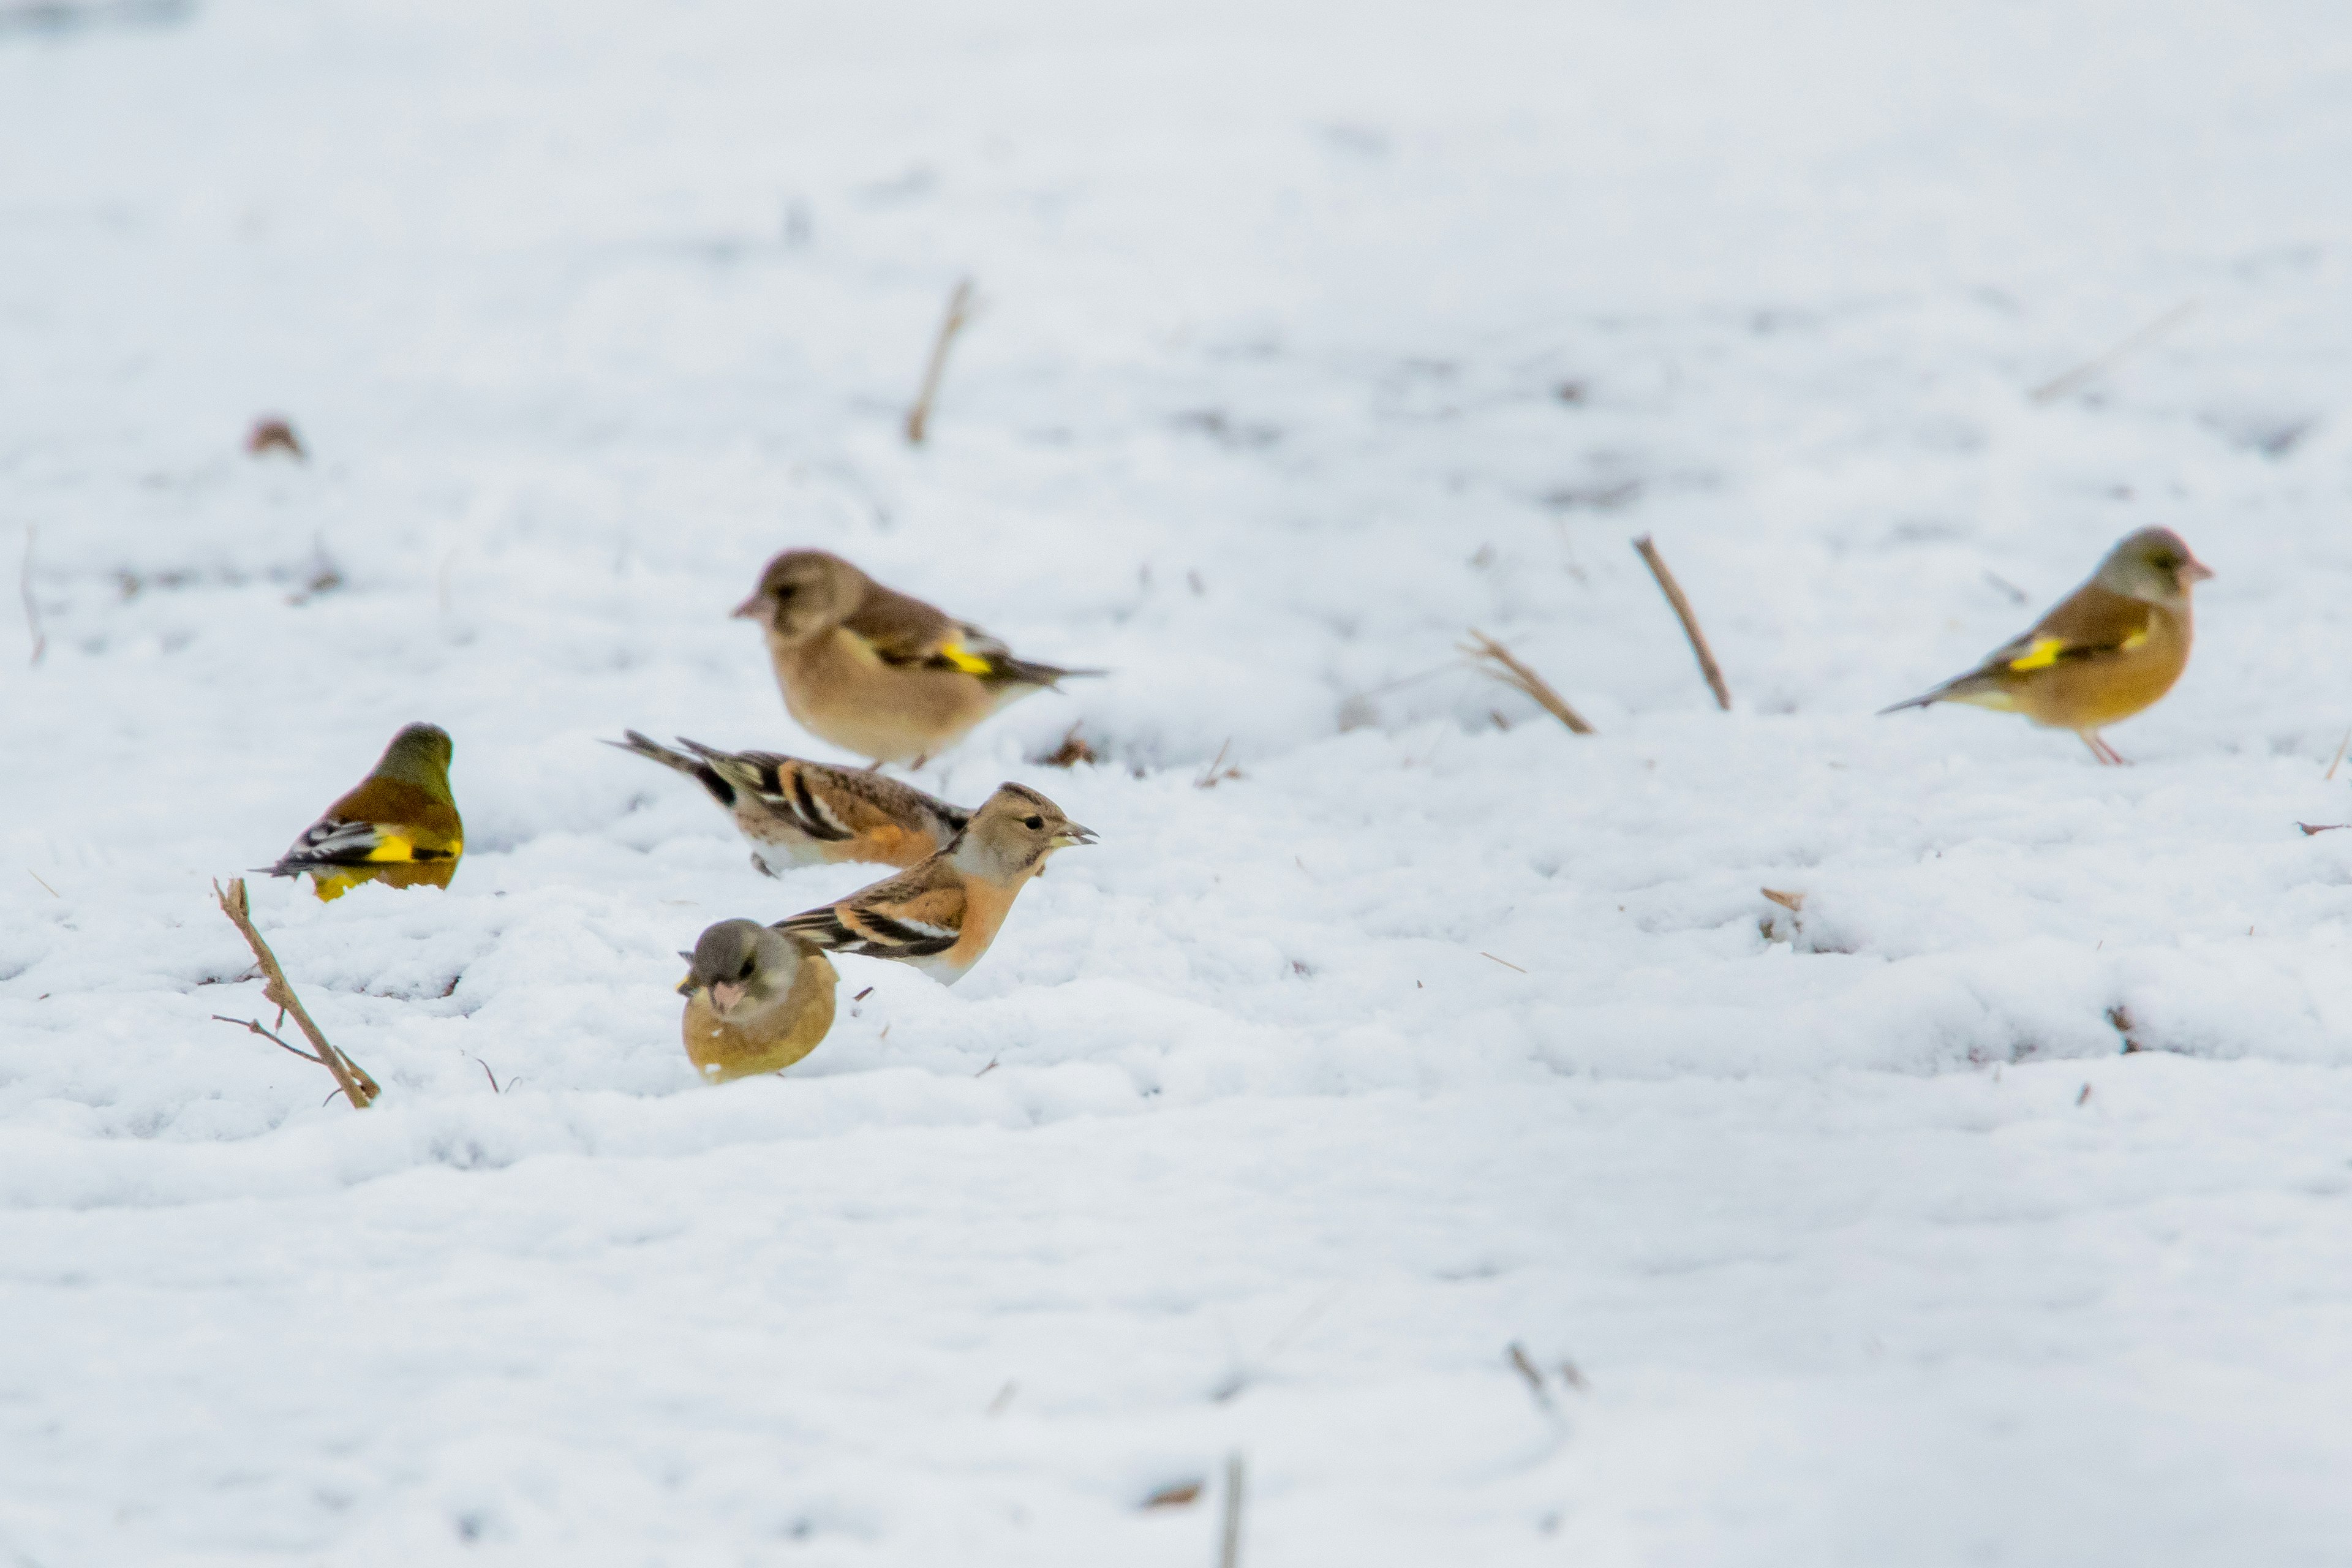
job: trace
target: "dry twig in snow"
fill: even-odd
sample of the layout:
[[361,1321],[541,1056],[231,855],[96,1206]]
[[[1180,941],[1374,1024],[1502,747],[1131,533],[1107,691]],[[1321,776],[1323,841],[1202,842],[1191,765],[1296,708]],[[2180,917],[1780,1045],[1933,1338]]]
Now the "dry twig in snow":
[[1240,1558],[1240,1538],[1245,1479],[1244,1461],[1238,1451],[1229,1454],[1226,1465],[1220,1568],[1238,1568]]
[[2079,364],[2032,391],[2030,400],[2038,404],[2051,402],[2079,389],[2116,364],[2179,325],[2197,310],[2197,301],[2188,300],[2136,331],[2106,352]]
[[1721,709],[1729,710],[1731,702],[1724,678],[1689,603],[1648,535],[1634,540],[1633,545],[1658,583],[1680,621],[1697,658],[1703,675]]
[[32,563],[37,526],[27,523],[25,548],[20,573],[20,592],[32,644],[30,662],[35,667],[40,663],[46,649],[46,637],[40,624],[37,607],[32,586]]
[[1460,650],[1470,657],[1482,673],[1527,695],[1576,734],[1591,734],[1596,731],[1549,683],[1510,652],[1506,646],[1474,627],[1467,632],[1471,641],[1460,646]]
[[290,1014],[312,1046],[315,1055],[290,1046],[255,1021],[223,1018],[271,1039],[292,1053],[325,1066],[355,1109],[364,1109],[381,1094],[380,1085],[327,1039],[297,997],[277,959],[252,922],[245,880],[241,878],[232,879],[225,889],[215,881],[214,888],[223,911],[245,938],[265,973],[264,998],[284,1014]]
[[952,293],[931,353],[919,395],[906,419],[906,437],[910,445],[920,446],[925,441],[929,418],[942,378],[945,363],[953,340],[971,317],[972,285],[968,278],[959,282]]

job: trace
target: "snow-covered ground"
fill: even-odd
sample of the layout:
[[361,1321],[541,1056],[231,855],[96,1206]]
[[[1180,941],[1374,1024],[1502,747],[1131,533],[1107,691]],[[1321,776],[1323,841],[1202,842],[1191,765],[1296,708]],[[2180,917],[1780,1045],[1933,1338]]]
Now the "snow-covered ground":
[[[1202,1564],[1215,1562],[1226,1456],[1245,1458],[1244,1564],[2333,1564],[2352,1523],[2352,764],[2324,777],[2352,716],[2352,21],[2336,4],[1881,4],[805,5],[248,0],[40,12],[0,1],[0,575],[22,562],[47,651],[0,615],[0,1564]],[[1116,672],[1015,708],[921,779],[967,805],[1015,776],[1101,833],[1025,893],[996,949],[960,987],[851,958],[835,1036],[788,1078],[700,1088],[677,1043],[676,951],[719,917],[780,919],[879,874],[845,867],[765,879],[688,784],[594,742],[625,728],[807,753],[733,605],[774,550],[821,543],[1049,658]],[[1873,717],[2021,629],[2122,533],[2171,524],[2213,565],[2189,675],[2099,768],[2072,738],[1968,710]],[[447,893],[255,887],[259,920],[327,1032],[385,1084],[375,1109],[325,1105],[326,1075],[216,1022],[262,1006],[209,881],[271,859],[413,718],[451,729],[469,851]],[[1467,626],[1507,638],[1596,723],[1581,739],[1454,661]],[[1719,713],[1629,540],[1651,532],[1691,593],[1738,700]],[[952,284],[982,294],[922,451],[898,426]],[[2161,333],[2066,396],[2028,394],[2154,321]],[[247,427],[289,414],[313,460],[247,458]],[[1039,764],[1076,723],[1102,763]]]

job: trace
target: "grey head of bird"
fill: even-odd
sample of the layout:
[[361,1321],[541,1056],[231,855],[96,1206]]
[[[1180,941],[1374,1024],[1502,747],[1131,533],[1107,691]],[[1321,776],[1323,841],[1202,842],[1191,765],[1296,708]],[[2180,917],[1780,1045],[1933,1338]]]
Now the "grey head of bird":
[[446,789],[447,772],[454,756],[454,742],[448,732],[435,724],[419,722],[407,724],[393,738],[374,770],[375,774],[430,788],[437,784]]
[[825,551],[794,550],[780,553],[768,563],[753,593],[731,613],[734,617],[753,620],[788,640],[801,640],[835,627],[856,613],[871,586],[871,580],[856,566]]
[[784,997],[796,976],[801,960],[810,949],[784,933],[749,919],[731,919],[707,927],[688,954],[689,971],[676,989],[690,998],[697,991],[707,991],[712,1010],[724,1021],[756,1015]]
[[2187,603],[2193,584],[2214,576],[2212,571],[2199,561],[2179,535],[2168,528],[2151,527],[2133,533],[2116,544],[2103,562],[2094,580],[2109,591],[2159,605],[2175,606]]
[[1015,783],[1002,784],[973,815],[949,853],[961,869],[996,880],[1007,880],[1035,866],[1059,848],[1097,842],[1095,832],[1071,821],[1055,803],[1038,792]]

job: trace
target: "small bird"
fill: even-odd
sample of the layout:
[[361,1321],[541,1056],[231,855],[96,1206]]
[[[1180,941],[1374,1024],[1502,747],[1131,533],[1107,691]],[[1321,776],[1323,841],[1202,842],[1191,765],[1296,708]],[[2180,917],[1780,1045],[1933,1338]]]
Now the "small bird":
[[1882,712],[1950,701],[2021,713],[2038,725],[2074,731],[2101,763],[2120,764],[2125,761],[2098,731],[2146,710],[2167,693],[2185,668],[2192,641],[2191,589],[2213,575],[2176,532],[2160,527],[2136,531],[2113,548],[2093,576],[2025,633],[1990,654],[1977,668]]
[[1058,848],[1096,842],[1095,833],[1070,821],[1055,805],[1036,791],[1008,782],[998,787],[951,844],[919,865],[833,903],[777,922],[777,929],[829,950],[908,963],[950,985],[970,970],[990,947],[1020,889]]
[[1015,658],[1000,640],[920,601],[879,585],[852,563],[824,551],[794,549],[769,562],[753,594],[731,613],[760,623],[788,711],[808,731],[856,754],[885,763],[923,763],[1003,706],[1067,678],[1100,675],[1100,670],[1065,668]]
[[696,780],[730,816],[752,847],[751,861],[764,875],[778,876],[782,868],[850,861],[909,868],[936,852],[966,826],[972,813],[870,770],[845,769],[762,752],[723,752],[681,737],[684,752],[665,747],[631,729],[624,741],[604,743],[661,763]]
[[436,725],[412,722],[395,735],[370,774],[331,805],[267,872],[282,878],[310,874],[318,898],[330,901],[361,882],[380,881],[394,887],[449,885],[463,850],[463,826],[449,786],[448,770],[455,748],[448,733]]
[[835,1018],[837,973],[824,952],[804,940],[750,920],[733,919],[712,924],[702,932],[688,958],[690,970],[676,989],[688,998],[680,1030],[688,1056],[709,1083],[778,1071],[803,1058],[825,1037]]

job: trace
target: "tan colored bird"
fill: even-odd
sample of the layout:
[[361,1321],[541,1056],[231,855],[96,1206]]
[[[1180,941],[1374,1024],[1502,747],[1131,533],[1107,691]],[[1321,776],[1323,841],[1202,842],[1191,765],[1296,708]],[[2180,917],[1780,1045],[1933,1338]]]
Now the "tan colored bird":
[[448,770],[455,748],[449,734],[435,725],[415,722],[399,731],[365,780],[337,800],[267,872],[276,877],[312,876],[317,897],[330,901],[362,881],[380,881],[394,887],[448,886],[463,850],[463,827],[449,785]]
[[967,825],[972,813],[870,770],[845,769],[761,752],[727,752],[679,737],[684,752],[667,748],[631,729],[624,741],[605,743],[656,762],[696,780],[730,816],[752,847],[751,858],[756,868],[772,878],[784,868],[852,861],[909,868],[939,850]]
[[686,1053],[707,1080],[715,1083],[780,1070],[805,1058],[826,1036],[835,1018],[837,973],[825,955],[807,942],[750,920],[733,919],[707,927],[688,957],[690,968],[677,990],[688,998],[680,1024]]
[[1008,782],[994,791],[951,845],[920,864],[828,905],[778,921],[777,928],[827,950],[905,962],[951,985],[988,951],[1018,893],[1059,847],[1096,842],[1095,833],[1070,821],[1052,801],[1027,787]]
[[2132,534],[2115,546],[2092,577],[2023,634],[1988,656],[1978,668],[1884,712],[1950,701],[2021,713],[2038,725],[2074,731],[2102,763],[2124,763],[2099,731],[2151,706],[2169,690],[2186,667],[2192,642],[2191,589],[2213,574],[2169,529],[2149,528]]
[[795,721],[815,736],[879,763],[920,763],[948,748],[1001,707],[1070,677],[1100,674],[1018,659],[1002,642],[921,601],[882,586],[849,563],[824,551],[794,549],[770,561],[753,594],[732,615],[760,623],[786,707]]

